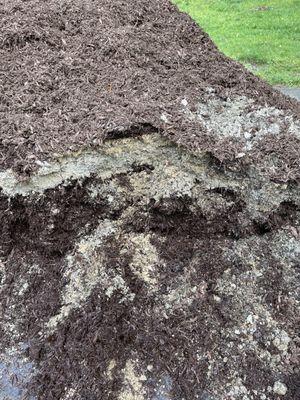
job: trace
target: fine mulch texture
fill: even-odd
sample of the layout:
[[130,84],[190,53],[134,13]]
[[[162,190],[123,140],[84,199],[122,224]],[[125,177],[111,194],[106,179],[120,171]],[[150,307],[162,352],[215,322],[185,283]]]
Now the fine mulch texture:
[[[0,0],[0,167],[13,167],[17,172],[29,174],[44,160],[85,147],[100,145],[108,137],[141,133],[150,128],[193,150],[208,151],[224,162],[233,161],[239,165],[243,161],[234,159],[239,150],[239,139],[222,140],[207,134],[204,126],[198,120],[190,120],[182,111],[182,100],[186,98],[192,110],[205,96],[207,89],[213,89],[216,96],[222,100],[237,95],[246,96],[255,100],[256,108],[267,105],[277,107],[294,116],[299,116],[300,108],[296,101],[287,98],[253,75],[240,65],[221,54],[208,36],[186,15],[182,13],[167,0],[134,0],[127,2],[120,0],[69,0],[62,2],[58,0],[43,2],[36,0]],[[282,166],[276,178],[286,180],[298,178],[294,161],[300,153],[300,142],[286,132],[282,132],[281,138],[273,139],[251,153],[250,161],[257,161],[274,153]],[[162,115],[168,115],[168,123],[162,120]],[[288,161],[292,151],[293,162]]]
[[[241,312],[232,296],[223,296],[222,301],[216,302],[218,281],[229,268],[238,276],[247,270],[246,263],[226,258],[223,251],[233,248],[240,239],[255,238],[266,266],[267,279],[263,276],[259,287],[268,309],[278,323],[292,329],[298,324],[293,304],[288,302],[292,285],[286,286],[281,276],[283,267],[273,258],[268,248],[268,240],[278,231],[299,221],[299,209],[294,203],[284,202],[262,221],[248,219],[245,204],[234,192],[220,190],[217,194],[230,206],[230,213],[226,208],[209,217],[198,207],[191,211],[192,199],[187,197],[162,199],[144,204],[135,204],[135,214],[123,220],[123,234],[119,237],[109,235],[104,244],[106,271],[122,271],[122,277],[135,296],[134,300],[122,300],[122,292],[118,289],[109,299],[101,286],[97,285],[81,307],[73,310],[52,334],[41,335],[49,318],[60,310],[61,293],[67,283],[63,274],[65,258],[73,249],[78,236],[92,232],[101,220],[118,221],[132,203],[129,196],[121,207],[113,209],[105,197],[91,199],[88,188],[90,178],[83,182],[72,182],[68,185],[46,191],[42,197],[34,195],[26,198],[20,196],[10,199],[3,194],[0,199],[1,234],[0,255],[5,262],[7,274],[1,291],[0,308],[5,316],[1,324],[9,323],[6,319],[11,312],[16,316],[13,322],[21,335],[18,339],[28,343],[27,357],[37,366],[37,372],[26,389],[37,399],[46,400],[68,399],[73,400],[124,400],[119,394],[122,389],[122,372],[127,360],[138,356],[140,368],[146,371],[149,364],[153,366],[152,375],[158,377],[168,373],[172,380],[171,400],[219,399],[224,397],[210,397],[206,392],[228,380],[233,371],[246,378],[243,383],[249,392],[265,389],[279,379],[289,387],[285,400],[296,400],[299,394],[297,363],[291,359],[280,374],[265,365],[251,347],[241,350],[236,346],[227,353],[229,340],[223,332],[234,329]],[[160,257],[158,292],[149,291],[146,284],[132,273],[130,266],[133,254],[124,241],[125,233],[130,235],[139,234],[150,234]],[[161,301],[173,285],[183,284],[186,276],[197,289],[190,304],[186,306],[183,300],[170,310],[167,319],[160,309]],[[277,350],[267,343],[264,325],[257,328],[255,339],[275,357]],[[0,350],[15,345],[15,339],[2,334]],[[221,358],[215,360],[214,376],[208,374],[210,362],[217,350]],[[110,360],[115,360],[116,366],[112,378],[108,379],[107,370]],[[24,279],[28,284],[27,291],[21,295],[16,290]],[[154,399],[150,383],[146,399]],[[30,275],[30,266],[39,266],[38,272]],[[268,400],[278,399],[275,393],[269,393]],[[73,394],[67,397],[68,390],[74,390]],[[139,396],[127,399],[140,400]],[[278,304],[278,292],[282,298]],[[229,356],[228,363],[222,360]],[[126,183],[121,175],[120,182]]]

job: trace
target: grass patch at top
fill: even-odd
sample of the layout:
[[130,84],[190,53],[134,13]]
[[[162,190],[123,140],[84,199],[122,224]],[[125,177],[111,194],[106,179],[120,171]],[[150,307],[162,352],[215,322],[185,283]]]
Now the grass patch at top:
[[291,86],[300,86],[300,0],[173,0],[181,10],[190,14],[211,37],[223,53],[241,62],[250,70],[272,84],[283,84]]

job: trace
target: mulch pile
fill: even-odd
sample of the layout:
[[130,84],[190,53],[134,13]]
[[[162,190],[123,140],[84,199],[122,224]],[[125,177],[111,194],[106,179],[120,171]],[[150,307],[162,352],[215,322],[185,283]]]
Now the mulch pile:
[[[230,295],[216,301],[219,279],[230,269],[234,278],[247,270],[249,264],[226,258],[223,249],[233,249],[239,239],[257,238],[257,246],[270,276],[261,278],[265,286],[259,296],[270,300],[266,306],[278,324],[293,332],[297,324],[292,295],[295,291],[293,278],[300,265],[291,263],[289,283],[282,278],[287,263],[274,262],[267,240],[281,230],[298,235],[300,228],[299,204],[281,201],[263,221],[252,220],[243,196],[221,187],[210,195],[218,199],[206,213],[194,199],[182,197],[163,198],[157,202],[132,195],[133,190],[125,173],[109,178],[119,180],[118,193],[127,193],[119,204],[111,203],[105,188],[110,188],[110,181],[99,181],[94,177],[66,183],[37,195],[9,197],[0,192],[0,353],[16,346],[16,337],[10,331],[14,326],[26,348],[26,357],[36,368],[36,373],[26,387],[26,393],[39,400],[123,400],[124,370],[127,360],[139,357],[139,368],[158,378],[170,377],[172,381],[171,400],[219,400],[225,396],[210,397],[210,391],[221,391],[233,371],[244,377],[243,385],[251,393],[270,387],[279,379],[288,387],[287,400],[299,398],[299,383],[297,361],[290,360],[285,372],[274,371],[261,360],[253,350],[239,349],[237,337],[228,357],[226,350],[229,339],[223,333],[235,329],[240,311],[238,300]],[[42,162],[85,147],[97,147],[108,139],[158,132],[192,151],[207,151],[213,168],[241,168],[246,162],[264,165],[262,160],[273,154],[277,164],[276,179],[286,182],[300,178],[299,158],[300,140],[287,129],[278,136],[265,136],[246,158],[235,158],[241,144],[237,138],[222,138],[209,134],[199,120],[192,120],[182,112],[182,99],[186,100],[192,109],[207,98],[208,88],[221,101],[242,95],[252,99],[257,110],[265,106],[275,107],[296,118],[300,115],[299,103],[280,94],[240,65],[221,54],[206,34],[186,15],[181,13],[168,0],[10,0],[0,0],[0,169],[12,168],[20,174],[30,175]],[[100,285],[95,288],[82,307],[73,310],[56,331],[42,335],[45,324],[61,310],[61,295],[67,283],[64,273],[68,255],[72,253],[80,238],[93,232],[101,220],[121,223],[121,236],[110,235],[103,244],[105,269],[113,275],[117,270],[135,298],[124,303],[121,290],[108,299]],[[122,236],[150,235],[159,257],[159,288],[156,294],[149,291],[143,281],[133,274],[130,265],[135,255]],[[166,318],[157,307],[168,294],[172,284],[177,288],[186,275],[197,289],[191,305],[172,309]],[[264,324],[257,332],[258,347],[265,348]],[[151,174],[151,165],[141,165],[129,173]],[[156,380],[150,383],[146,398],[155,400]],[[94,199],[91,195],[92,182],[105,189]],[[112,359],[117,363],[112,378],[108,378],[107,369]],[[271,342],[267,349],[272,356],[277,354]],[[216,366],[210,371],[211,362],[217,353]],[[268,400],[278,400],[273,392],[268,395]],[[260,185],[254,188],[260,197]],[[127,214],[128,209],[134,209],[135,214]],[[18,377],[11,376],[18,387]]]
[[[92,233],[101,220],[118,220],[132,204],[130,190],[119,209],[113,209],[105,197],[97,196],[96,201],[90,197],[88,186],[91,178],[81,182],[74,182],[45,192],[44,196],[33,195],[26,198],[18,196],[12,199],[0,195],[0,255],[5,264],[6,276],[1,286],[0,309],[3,315],[0,325],[1,336],[0,351],[16,345],[16,339],[1,329],[13,317],[11,323],[17,326],[22,340],[28,344],[26,355],[36,368],[36,373],[24,390],[14,400],[32,399],[47,400],[222,400],[226,390],[225,384],[237,374],[244,377],[243,383],[250,393],[271,387],[278,378],[288,386],[287,400],[297,400],[300,392],[297,370],[297,356],[284,367],[284,373],[274,372],[271,366],[266,367],[251,347],[239,350],[237,338],[233,347],[228,351],[229,340],[225,333],[229,329],[235,330],[235,324],[243,314],[233,296],[224,296],[220,302],[214,301],[219,280],[226,270],[232,270],[233,277],[242,275],[248,269],[246,261],[226,259],[223,249],[233,249],[240,239],[256,237],[267,275],[256,289],[262,293],[265,305],[279,325],[294,331],[297,325],[297,312],[291,298],[296,291],[292,281],[287,284],[283,277],[283,267],[271,255],[268,242],[276,232],[300,221],[298,207],[292,203],[283,203],[263,222],[248,219],[245,204],[235,193],[222,190],[220,195],[228,206],[209,217],[199,207],[189,208],[193,200],[187,197],[165,199],[147,204],[136,201],[134,218],[124,219],[123,234],[150,234],[159,255],[159,291],[152,293],[141,279],[132,273],[130,265],[133,255],[121,236],[108,235],[104,245],[106,271],[122,271],[122,277],[136,297],[131,301],[122,299],[122,292],[118,290],[109,299],[101,285],[97,285],[81,307],[72,311],[53,333],[43,334],[47,321],[60,310],[62,292],[67,282],[64,273],[67,255],[73,251],[80,235]],[[139,359],[139,369],[153,377],[147,381],[147,394],[143,396],[122,397],[123,371],[128,359]],[[190,305],[181,302],[168,313],[168,318],[159,308],[166,294],[180,282],[184,288],[184,279],[190,279],[197,291]],[[168,397],[158,397],[153,393],[158,379],[168,374],[172,380],[172,391]],[[257,329],[255,339],[274,356],[278,353],[272,344],[267,345],[267,322]],[[112,378],[108,379],[107,368],[112,359],[116,364]],[[12,377],[13,386],[23,388],[24,380]],[[20,282],[28,282],[28,289],[21,295],[19,291]],[[210,396],[210,390],[222,390],[223,395]],[[267,400],[279,399],[274,393],[269,393]],[[212,376],[208,370],[213,359],[214,363]],[[241,400],[246,397],[227,397],[231,400]],[[37,272],[32,273],[33,266],[38,266]],[[125,182],[124,176],[119,176],[120,182]],[[0,370],[0,396],[2,382]],[[299,268],[296,262],[291,268]],[[146,368],[152,366],[151,374]],[[278,304],[278,293],[282,299]]]
[[[201,150],[210,152],[223,161],[232,161],[239,150],[237,141],[232,139],[225,141],[209,136],[199,121],[192,121],[182,114],[181,100],[186,99],[193,108],[203,98],[207,88],[213,88],[217,96],[222,99],[238,95],[248,96],[256,101],[257,107],[267,105],[286,110],[292,115],[299,116],[300,108],[296,101],[288,99],[254,76],[239,64],[222,55],[206,34],[186,15],[180,12],[168,0],[135,0],[128,2],[120,0],[85,1],[77,0],[60,1],[14,0],[9,2],[1,0],[0,8],[0,167],[13,167],[17,172],[29,174],[42,161],[82,147],[100,145],[106,138],[125,134],[142,133],[148,130],[159,131],[173,140],[193,150]],[[250,162],[274,151],[293,172],[286,171],[281,175],[284,180],[300,177],[289,159],[292,151],[294,164],[300,149],[299,141],[294,138],[291,146],[291,136],[283,133],[282,138],[262,143],[262,152],[250,154]],[[162,114],[168,115],[168,124],[161,119]]]

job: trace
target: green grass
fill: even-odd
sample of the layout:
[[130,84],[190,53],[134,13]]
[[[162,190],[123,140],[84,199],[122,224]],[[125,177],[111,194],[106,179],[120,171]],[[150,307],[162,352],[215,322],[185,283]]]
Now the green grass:
[[255,0],[173,0],[181,10],[190,14],[211,37],[223,53],[241,62],[250,70],[272,84],[284,84],[290,86],[300,86],[300,0],[267,0],[263,1]]

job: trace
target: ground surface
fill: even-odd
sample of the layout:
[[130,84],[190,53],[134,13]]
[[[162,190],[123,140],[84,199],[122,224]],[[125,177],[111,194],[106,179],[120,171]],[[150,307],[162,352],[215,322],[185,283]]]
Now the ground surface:
[[264,1],[258,0],[235,1],[229,0],[173,0],[181,9],[189,13],[210,35],[221,50],[229,56],[241,62],[256,74],[272,84],[285,84],[289,86],[300,86],[300,52],[299,48],[300,36],[299,22],[300,18],[300,0],[268,0]]
[[279,87],[275,87],[283,93],[300,101],[300,88],[293,88],[282,86],[277,86]]

